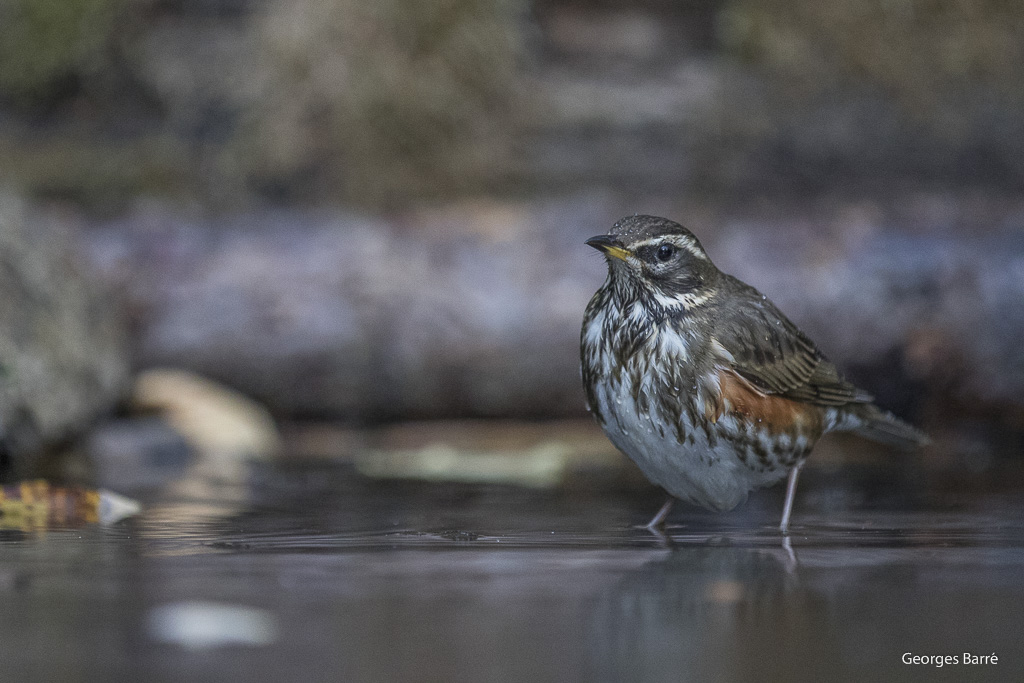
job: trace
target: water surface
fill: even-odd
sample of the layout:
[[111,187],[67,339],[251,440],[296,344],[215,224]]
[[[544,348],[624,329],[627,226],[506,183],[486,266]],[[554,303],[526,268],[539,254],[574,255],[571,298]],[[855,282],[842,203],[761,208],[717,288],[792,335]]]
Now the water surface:
[[[508,486],[372,481],[345,464],[320,463],[259,468],[245,485],[213,486],[202,496],[158,494],[138,517],[114,526],[0,532],[0,588],[7,607],[0,631],[4,676],[12,680],[267,681],[292,680],[445,681],[974,680],[1019,680],[1023,677],[1024,503],[1013,492],[957,498],[955,504],[884,494],[847,505],[829,504],[843,492],[810,472],[788,544],[775,532],[780,492],[757,494],[741,509],[723,517],[679,507],[664,538],[635,527],[661,505],[657,494],[600,490],[532,490]],[[902,664],[903,655],[955,655],[960,663],[942,666]],[[998,664],[964,665],[964,653],[998,656]],[[198,626],[211,632],[178,632]]]

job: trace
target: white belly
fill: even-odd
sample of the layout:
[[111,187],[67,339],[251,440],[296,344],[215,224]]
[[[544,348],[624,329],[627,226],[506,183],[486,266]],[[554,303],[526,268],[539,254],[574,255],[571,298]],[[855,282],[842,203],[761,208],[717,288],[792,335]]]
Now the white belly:
[[613,384],[607,379],[599,385],[596,396],[602,414],[605,418],[604,431],[614,445],[632,459],[649,479],[677,498],[717,511],[730,510],[744,501],[751,490],[773,484],[786,476],[784,468],[761,472],[748,466],[740,459],[733,441],[725,437],[731,417],[723,415],[713,445],[704,430],[688,422],[684,413],[682,431],[693,438],[681,444],[674,428],[658,429],[659,418],[649,408],[646,412],[639,410],[629,390]]

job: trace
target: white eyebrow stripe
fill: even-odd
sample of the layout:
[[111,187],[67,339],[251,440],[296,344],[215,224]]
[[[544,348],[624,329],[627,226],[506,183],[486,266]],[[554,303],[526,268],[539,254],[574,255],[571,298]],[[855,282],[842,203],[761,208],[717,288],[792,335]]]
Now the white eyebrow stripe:
[[697,258],[708,260],[707,256],[698,246],[694,239],[685,235],[663,235],[658,237],[648,239],[633,245],[629,248],[633,251],[645,246],[659,245],[666,241],[670,242],[679,248],[686,250]]

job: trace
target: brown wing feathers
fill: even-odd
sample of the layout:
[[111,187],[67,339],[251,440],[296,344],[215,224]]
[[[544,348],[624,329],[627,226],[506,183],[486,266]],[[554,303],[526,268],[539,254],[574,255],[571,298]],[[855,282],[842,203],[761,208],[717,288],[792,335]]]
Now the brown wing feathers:
[[868,403],[873,398],[843,379],[835,368],[808,338],[769,301],[750,288],[754,296],[747,298],[753,302],[744,305],[727,307],[719,312],[720,321],[716,328],[716,337],[719,343],[733,358],[730,368],[762,392],[821,406],[837,406],[852,403]]

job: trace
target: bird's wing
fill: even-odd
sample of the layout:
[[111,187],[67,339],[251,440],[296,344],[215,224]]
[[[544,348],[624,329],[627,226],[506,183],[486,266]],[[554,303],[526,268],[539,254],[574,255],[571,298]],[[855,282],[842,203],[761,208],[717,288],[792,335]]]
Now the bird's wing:
[[769,301],[753,288],[733,279],[733,284],[743,288],[739,295],[728,297],[729,303],[717,311],[714,336],[732,370],[745,379],[761,392],[817,405],[828,406],[872,402],[872,397],[842,378],[836,368],[804,334]]

